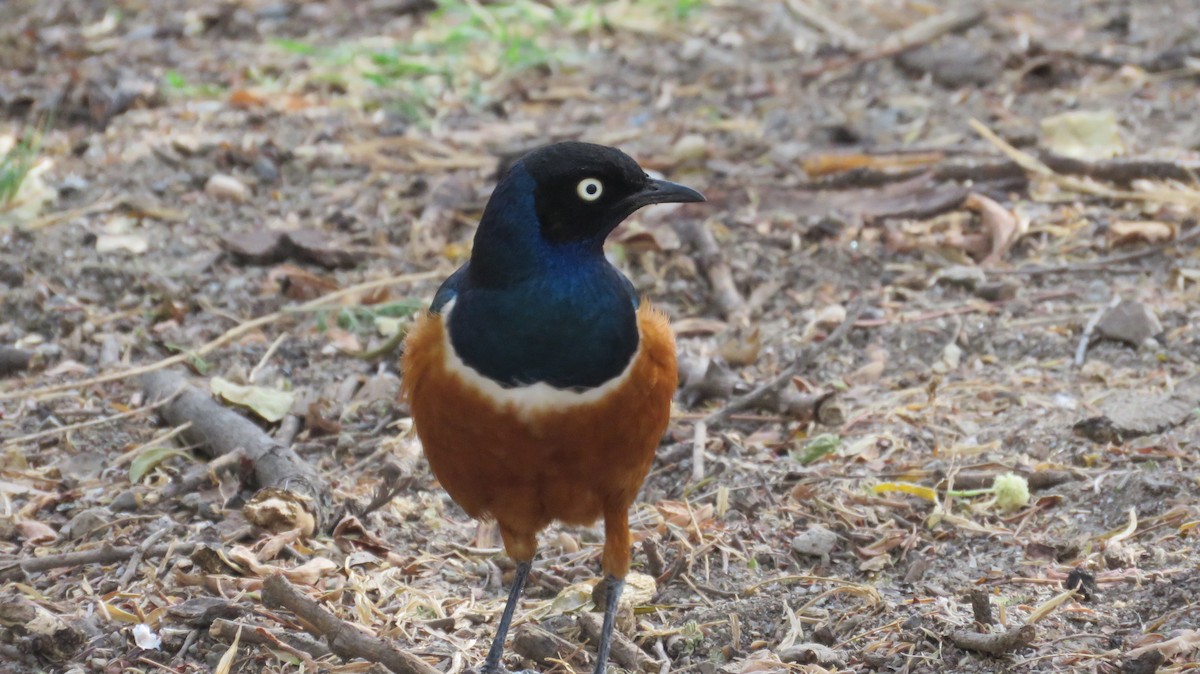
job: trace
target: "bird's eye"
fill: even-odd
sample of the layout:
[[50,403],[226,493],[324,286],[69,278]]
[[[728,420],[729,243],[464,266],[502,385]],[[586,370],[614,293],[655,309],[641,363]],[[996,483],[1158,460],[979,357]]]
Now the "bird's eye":
[[577,194],[582,199],[589,202],[597,200],[601,195],[603,191],[603,184],[598,180],[594,178],[588,178],[581,181],[577,186]]

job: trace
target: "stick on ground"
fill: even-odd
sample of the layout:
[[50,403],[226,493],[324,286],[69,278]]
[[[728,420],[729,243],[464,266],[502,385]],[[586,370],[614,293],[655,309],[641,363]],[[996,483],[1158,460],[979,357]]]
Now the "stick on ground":
[[292,308],[288,308],[244,322],[228,330],[218,337],[191,351],[176,354],[153,363],[115,372],[111,372],[82,380],[49,385],[34,389],[0,391],[0,401],[12,400],[20,398],[36,398],[40,396],[134,377],[184,363],[195,356],[203,356],[245,334],[288,317],[321,308],[353,295],[388,286],[425,280],[444,275],[444,271],[438,270],[403,275],[361,283],[332,292]]
[[[627,637],[618,630],[612,632],[611,657],[615,663],[632,672],[648,672],[658,669],[658,664]],[[592,646],[599,647],[602,628],[601,620],[593,613],[583,612],[578,615],[578,622],[582,632]]]
[[844,321],[823,341],[807,348],[796,360],[773,379],[750,392],[731,401],[723,407],[707,416],[703,421],[709,428],[720,425],[728,420],[733,414],[756,406],[764,399],[775,396],[784,388],[790,385],[793,377],[805,368],[809,366],[823,353],[844,340],[852,329],[865,308],[865,302],[860,299],[850,308]]
[[1001,632],[987,634],[965,631],[958,631],[951,634],[950,639],[957,647],[994,656],[1006,655],[1029,645],[1036,636],[1036,629],[1031,625],[1024,625]]
[[381,664],[396,674],[441,674],[438,670],[416,656],[394,648],[384,640],[367,634],[355,626],[340,619],[303,594],[281,575],[277,574],[266,579],[263,585],[262,598],[268,607],[281,607],[290,610],[309,625],[308,631],[323,638],[333,653],[347,660],[357,658]]
[[707,223],[699,221],[688,221],[677,228],[680,237],[688,242],[694,248],[697,263],[707,278],[713,291],[713,298],[726,320],[737,324],[748,315],[748,306],[735,284],[731,269],[720,247]]
[[[129,560],[139,551],[139,546],[112,546],[106,543],[97,548],[67,553],[19,559],[12,563],[0,560],[0,580],[9,581],[19,578],[20,572],[35,573],[53,569],[92,564],[115,564]],[[196,543],[158,544],[140,553],[143,559],[162,557],[172,550],[181,555],[190,554]]]
[[296,500],[315,518],[315,527],[319,531],[329,519],[332,503],[328,485],[315,469],[290,448],[279,444],[254,423],[236,412],[217,403],[210,395],[187,384],[182,374],[174,371],[154,371],[143,376],[142,383],[149,400],[153,401],[177,395],[160,413],[171,426],[192,425],[182,433],[188,443],[196,445],[210,459],[239,450],[252,465],[257,484],[262,490],[271,489],[296,496]]

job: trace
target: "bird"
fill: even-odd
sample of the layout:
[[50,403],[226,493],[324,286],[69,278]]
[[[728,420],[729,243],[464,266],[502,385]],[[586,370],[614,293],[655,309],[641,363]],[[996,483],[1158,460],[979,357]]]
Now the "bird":
[[606,258],[603,244],[610,233],[632,213],[651,204],[703,202],[705,196],[690,187],[649,176],[634,159],[617,148],[567,140],[542,146],[514,161],[496,184],[476,229],[469,259],[444,281],[406,336],[401,361],[403,395],[409,403],[414,427],[434,477],[458,505],[472,518],[495,521],[515,571],[508,598],[481,673],[500,674],[505,640],[537,549],[537,534],[553,521],[584,526],[603,518],[605,539],[601,557],[604,616],[594,672],[605,674],[619,598],[632,560],[628,512],[647,474],[667,425],[678,378],[674,337],[664,312],[641,300],[631,281]]

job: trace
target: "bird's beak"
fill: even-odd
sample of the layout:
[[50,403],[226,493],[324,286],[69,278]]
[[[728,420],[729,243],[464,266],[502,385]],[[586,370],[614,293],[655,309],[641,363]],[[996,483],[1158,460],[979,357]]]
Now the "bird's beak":
[[680,184],[664,180],[653,179],[648,182],[645,188],[630,198],[635,209],[648,205],[663,203],[680,203],[705,202],[705,197],[696,190]]

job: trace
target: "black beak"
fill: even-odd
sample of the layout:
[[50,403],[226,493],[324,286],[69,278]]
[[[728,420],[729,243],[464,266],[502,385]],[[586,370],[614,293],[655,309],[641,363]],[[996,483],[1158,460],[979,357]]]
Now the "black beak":
[[646,205],[662,203],[681,203],[704,202],[706,198],[696,190],[680,184],[664,180],[651,179],[643,190],[633,197],[639,208]]
[[664,180],[650,179],[642,190],[627,197],[620,202],[615,209],[623,219],[644,206],[663,203],[680,203],[701,202],[705,201],[704,195],[686,186]]

